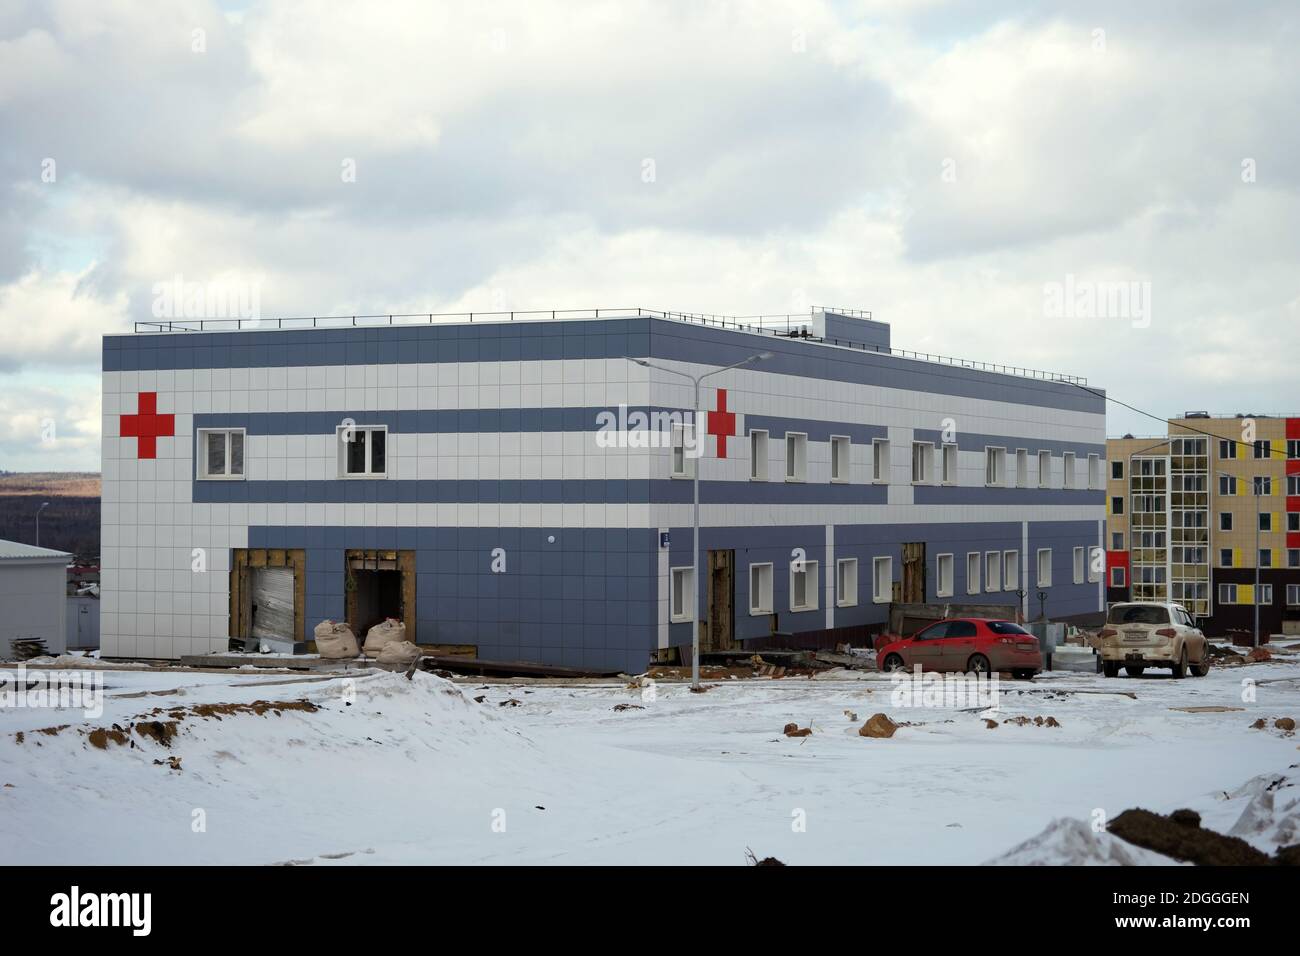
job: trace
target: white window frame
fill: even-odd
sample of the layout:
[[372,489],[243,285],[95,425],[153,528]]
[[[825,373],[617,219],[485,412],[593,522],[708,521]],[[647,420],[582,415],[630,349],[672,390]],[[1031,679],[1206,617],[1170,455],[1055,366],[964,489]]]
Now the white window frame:
[[785,453],[785,482],[800,483],[807,481],[807,455],[808,437],[806,433],[786,431],[784,439]]
[[981,552],[968,552],[966,556],[966,591],[969,596],[981,593],[981,579],[982,557]]
[[912,441],[911,484],[933,484],[934,466],[934,442]]
[[1255,603],[1264,606],[1271,606],[1273,603],[1273,584],[1262,582],[1254,595]]
[[1086,549],[1080,545],[1073,548],[1072,556],[1073,566],[1073,584],[1082,584],[1086,582],[1087,568],[1087,564]]
[[1050,450],[1039,450],[1037,454],[1038,456],[1038,488],[1050,488],[1052,477],[1051,463],[1052,455]]
[[[670,622],[675,623],[691,622],[692,618],[690,603],[694,594],[693,581],[694,569],[689,565],[670,568],[669,583]],[[680,576],[683,582],[681,592],[677,587],[677,581]],[[681,597],[681,604],[676,603],[679,593]]]
[[1218,605],[1237,605],[1237,585],[1234,583],[1220,583],[1219,587],[1218,600]]
[[1064,452],[1062,456],[1063,461],[1062,472],[1062,488],[1075,488],[1075,454],[1071,452]]
[[873,460],[872,471],[872,482],[876,484],[888,484],[890,479],[890,456],[889,452],[890,444],[887,438],[879,438],[872,441]]
[[[245,480],[247,471],[249,447],[245,428],[204,428],[197,430],[197,447],[199,462],[199,468],[197,476],[200,480]],[[221,473],[208,472],[208,459],[207,437],[220,434],[224,436],[224,459],[227,471]],[[238,474],[231,472],[233,437],[239,434],[242,451],[242,469]]]
[[1016,449],[1016,487],[1023,488],[1028,486],[1028,449]]
[[[1052,548],[1038,548],[1036,554],[1036,584],[1038,588],[1052,587]],[[1044,574],[1044,558],[1046,558],[1046,574]]]
[[1286,605],[1292,607],[1300,606],[1300,584],[1291,584],[1287,584],[1286,599]]
[[1003,556],[1001,551],[985,551],[984,584],[986,593],[998,592],[1002,590],[1001,580],[1002,562]]
[[756,481],[767,481],[769,473],[769,432],[764,429],[750,429],[750,453],[751,457],[750,472],[750,479]]
[[936,597],[953,597],[955,582],[954,571],[955,573],[954,554],[950,553],[941,553],[936,556]]
[[858,558],[843,558],[836,561],[836,607],[853,607],[858,605]]
[[[340,479],[380,479],[388,477],[388,465],[392,456],[387,425],[339,425],[336,430],[338,449],[338,470]],[[384,471],[380,472],[372,470],[374,442],[367,437],[366,442],[366,462],[367,470],[363,472],[348,472],[347,467],[347,447],[350,441],[343,436],[349,432],[354,436],[363,432],[370,433],[381,432],[385,435]]]
[[691,446],[687,441],[688,432],[693,436],[694,423],[674,422],[671,427],[670,470],[670,476],[675,479],[693,478],[696,459],[688,453]]
[[[819,561],[805,559],[801,562],[791,562],[790,566],[789,587],[789,603],[791,612],[813,611],[819,608]],[[796,574],[805,574],[805,596],[809,603],[802,605],[795,605],[795,584]]]
[[985,485],[989,487],[1006,487],[1006,447],[986,446],[986,462]]
[[[774,565],[770,562],[750,563],[749,600],[750,616],[763,616],[772,614],[774,606]],[[759,572],[759,588],[755,588],[755,571]],[[757,603],[756,596],[760,599]]]
[[1113,566],[1110,570],[1110,578],[1109,587],[1124,587],[1124,568],[1121,566]]
[[958,483],[958,446],[953,443],[946,443],[942,445],[941,457],[941,482],[945,485],[954,485]]
[[851,479],[851,437],[842,435],[831,435],[830,439],[831,469],[831,482],[838,483],[848,483]]
[[1102,479],[1101,460],[1097,454],[1089,454],[1087,457],[1087,486],[1089,490],[1099,490],[1105,487]]
[[[1110,460],[1110,480],[1124,480],[1124,463],[1123,459]],[[1118,465],[1119,474],[1115,473]]]
[[1019,550],[1010,549],[1003,552],[1002,582],[1004,591],[1018,591],[1020,586],[1019,573],[1019,560],[1020,554]]
[[[875,557],[873,561],[873,582],[872,595],[873,603],[879,604],[888,603],[892,600],[893,572],[892,567],[892,557]],[[885,572],[882,577],[882,567]],[[882,591],[882,581],[884,586]]]

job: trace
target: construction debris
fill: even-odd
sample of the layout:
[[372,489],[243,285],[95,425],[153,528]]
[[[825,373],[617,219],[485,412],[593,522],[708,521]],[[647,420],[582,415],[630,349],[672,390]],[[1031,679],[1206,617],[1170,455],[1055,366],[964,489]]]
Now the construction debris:
[[859,729],[859,735],[864,737],[879,738],[891,738],[900,726],[883,713],[876,713]]
[[643,710],[646,708],[642,705],[629,703],[621,703],[614,705],[613,710],[616,712],[623,712],[629,710]]
[[797,723],[790,722],[784,726],[783,732],[786,737],[806,737],[812,734],[812,727],[800,728]]

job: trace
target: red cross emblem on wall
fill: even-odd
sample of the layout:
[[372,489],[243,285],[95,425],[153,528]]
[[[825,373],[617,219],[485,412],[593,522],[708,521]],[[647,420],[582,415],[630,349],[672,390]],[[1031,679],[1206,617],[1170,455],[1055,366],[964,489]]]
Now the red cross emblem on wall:
[[133,437],[137,439],[137,458],[142,459],[156,459],[156,438],[174,436],[175,418],[174,414],[157,414],[157,392],[139,392],[138,397],[138,410],[136,414],[121,414],[120,419],[120,437]]
[[727,409],[727,390],[720,387],[717,391],[718,408],[707,412],[706,430],[708,434],[716,437],[717,458],[727,458],[727,438],[738,434],[736,413]]

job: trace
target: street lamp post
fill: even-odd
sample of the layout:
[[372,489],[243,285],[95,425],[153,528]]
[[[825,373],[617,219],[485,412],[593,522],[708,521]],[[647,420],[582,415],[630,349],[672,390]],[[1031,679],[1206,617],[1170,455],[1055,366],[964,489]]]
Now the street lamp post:
[[[698,460],[693,469],[693,518],[691,620],[692,634],[692,691],[699,691],[699,473]],[[630,361],[641,366],[680,376],[692,381],[694,390],[693,423],[692,430],[697,446],[700,441],[699,419],[700,415],[700,386],[703,379],[756,361],[761,361],[771,358],[773,353],[765,351],[750,356],[736,363],[695,376],[688,373],[658,365],[642,359],[629,357]]]
[[40,545],[40,517],[43,510],[49,506],[50,502],[46,501],[41,504],[36,512],[35,527],[35,543],[38,548]]
[[[1259,546],[1260,524],[1260,500],[1261,482],[1252,476],[1252,492],[1256,508],[1254,561],[1255,575],[1253,592],[1254,616],[1254,646],[1259,647],[1260,619],[1260,551]],[[1237,480],[1236,476],[1230,475],[1225,472],[1219,472],[1220,477]]]

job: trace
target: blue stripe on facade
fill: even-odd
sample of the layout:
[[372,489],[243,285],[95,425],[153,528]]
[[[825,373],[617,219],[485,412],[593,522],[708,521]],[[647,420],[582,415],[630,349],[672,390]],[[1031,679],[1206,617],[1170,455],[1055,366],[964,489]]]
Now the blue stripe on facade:
[[764,372],[1046,407],[1104,414],[1104,397],[1069,384],[817,344],[798,340],[666,320],[631,317],[611,320],[387,326],[378,327],[105,336],[103,354],[103,371],[350,365],[617,358],[643,356],[724,366],[762,350],[774,354],[760,366]]
[[1106,492],[1099,490],[1027,487],[1023,488],[994,486],[913,485],[913,499],[915,504],[928,505],[1062,505],[1103,506]]
[[[679,479],[502,479],[498,480],[436,479],[389,479],[269,480],[194,480],[192,500],[196,503],[408,503],[554,504],[689,503],[692,499],[692,481]],[[807,504],[877,505],[887,503],[887,489],[885,485],[838,483],[800,483],[796,494],[785,481],[709,481],[700,482],[700,501],[707,504]]]
[[787,431],[806,434],[809,441],[820,442],[829,441],[831,436],[848,436],[854,444],[870,444],[874,439],[887,437],[887,426],[831,422],[752,414],[745,414],[744,423],[746,433],[755,430],[767,430],[771,439],[784,439]]

